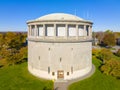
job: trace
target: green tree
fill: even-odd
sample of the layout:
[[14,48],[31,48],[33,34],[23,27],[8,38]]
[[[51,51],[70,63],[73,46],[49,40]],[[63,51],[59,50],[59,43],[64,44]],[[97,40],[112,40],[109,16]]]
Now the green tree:
[[105,31],[105,33],[113,33],[113,31],[112,31],[108,29],[108,30]]

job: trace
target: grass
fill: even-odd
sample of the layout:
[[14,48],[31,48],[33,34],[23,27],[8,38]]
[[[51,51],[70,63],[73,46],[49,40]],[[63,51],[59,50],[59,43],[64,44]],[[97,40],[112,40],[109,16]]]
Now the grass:
[[81,81],[74,83],[73,84],[69,86],[69,90],[120,90],[120,80],[117,79],[111,76],[107,76],[107,75],[101,73],[99,70],[100,62],[101,64],[100,60],[98,60],[95,58],[93,58],[93,63],[96,67],[96,71],[95,72],[91,77]]
[[51,81],[49,81],[37,78],[38,77],[35,77],[29,73],[27,67],[27,63],[23,63],[19,65],[5,67],[0,69],[0,90],[43,90],[45,87],[50,86],[48,87],[53,88],[53,82]]
[[[53,88],[53,82],[51,81],[49,81],[37,78],[38,77],[35,77],[28,72],[27,67],[27,63],[21,63],[23,64],[13,66],[5,67],[0,69],[0,90],[42,90],[45,88],[43,87],[50,86],[48,87]],[[98,68],[99,68],[101,62],[95,58],[93,58],[93,62],[96,67],[96,71],[95,72],[91,77],[81,81],[74,83],[73,84],[69,86],[69,90],[120,90],[120,80],[117,79],[111,76],[107,76],[107,75],[101,73]]]

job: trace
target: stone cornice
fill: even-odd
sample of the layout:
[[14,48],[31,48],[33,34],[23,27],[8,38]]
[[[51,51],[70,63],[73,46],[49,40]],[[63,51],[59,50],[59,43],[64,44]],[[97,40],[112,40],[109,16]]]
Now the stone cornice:
[[94,24],[90,21],[87,21],[83,20],[85,21],[79,20],[30,20],[32,21],[28,21],[27,24],[32,23],[42,23],[47,22],[45,23],[50,22],[50,23],[63,22],[67,22],[70,23],[68,22],[81,23],[85,23]]
[[29,36],[28,41],[40,42],[53,43],[73,43],[86,42],[92,42],[94,40],[91,38],[84,38],[86,39],[80,38],[78,39],[72,38],[73,39],[69,38],[65,39],[67,38],[62,39],[58,38],[55,39],[51,39],[47,38],[49,39],[43,38],[30,38]]

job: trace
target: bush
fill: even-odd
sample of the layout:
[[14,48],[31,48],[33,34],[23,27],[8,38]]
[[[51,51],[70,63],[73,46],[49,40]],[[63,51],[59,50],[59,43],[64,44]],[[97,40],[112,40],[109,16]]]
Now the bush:
[[120,57],[120,49],[119,49],[116,54],[116,55]]
[[92,51],[92,55],[94,56],[98,56],[98,53],[101,51],[98,49],[93,48]]
[[113,57],[113,53],[108,49],[104,49],[106,48],[102,49],[101,50],[98,54],[97,58],[103,61],[103,63],[107,63],[105,62],[109,60]]
[[110,32],[106,33],[105,34],[103,40],[104,45],[109,46],[110,47],[115,45],[116,44],[115,40],[115,36],[114,33]]
[[115,77],[120,78],[120,61],[118,60],[112,59],[114,60],[109,60],[108,62],[101,66],[100,70],[105,74],[107,75],[111,75]]

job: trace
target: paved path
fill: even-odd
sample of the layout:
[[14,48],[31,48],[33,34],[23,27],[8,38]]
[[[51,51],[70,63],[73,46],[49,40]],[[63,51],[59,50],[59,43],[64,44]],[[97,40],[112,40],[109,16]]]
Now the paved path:
[[58,81],[54,83],[54,90],[67,90],[68,82],[66,81]]
[[95,66],[93,64],[92,69],[89,73],[82,77],[76,79],[70,80],[58,80],[54,82],[54,90],[67,90],[68,86],[73,83],[84,79],[90,77],[95,71]]

